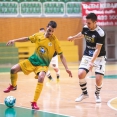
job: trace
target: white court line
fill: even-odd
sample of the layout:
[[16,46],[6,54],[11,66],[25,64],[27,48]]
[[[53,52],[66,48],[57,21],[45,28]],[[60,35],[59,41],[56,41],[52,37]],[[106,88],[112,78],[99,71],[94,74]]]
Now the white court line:
[[0,72],[0,74],[10,74],[10,72]]
[[[36,110],[34,111],[39,111],[49,113],[59,115],[64,116],[73,117],[75,116],[71,116],[63,114],[55,113],[46,111],[40,110]],[[13,107],[23,108],[29,110],[34,110],[34,109],[23,107],[19,106],[15,106]],[[5,105],[4,103],[0,103],[0,104]]]
[[107,105],[112,109],[116,110],[117,112],[117,109],[112,106],[111,105],[110,103],[115,99],[117,99],[117,97],[115,98],[113,98],[107,102]]
[[95,80],[94,76],[93,78],[91,77],[93,76],[89,76],[85,77],[88,79],[94,79]]

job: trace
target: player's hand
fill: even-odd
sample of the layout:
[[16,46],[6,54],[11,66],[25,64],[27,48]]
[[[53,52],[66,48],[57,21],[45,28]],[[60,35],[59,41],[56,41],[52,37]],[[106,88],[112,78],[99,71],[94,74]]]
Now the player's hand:
[[69,36],[67,40],[69,41],[73,41],[74,40],[73,36]]
[[14,42],[14,40],[9,40],[11,41],[8,41],[6,45],[8,46],[9,45],[14,45],[15,40]]
[[70,70],[68,69],[66,69],[66,71],[69,75],[69,77],[72,77],[72,74]]
[[92,70],[94,66],[94,63],[90,62],[89,65],[89,71],[93,71]]

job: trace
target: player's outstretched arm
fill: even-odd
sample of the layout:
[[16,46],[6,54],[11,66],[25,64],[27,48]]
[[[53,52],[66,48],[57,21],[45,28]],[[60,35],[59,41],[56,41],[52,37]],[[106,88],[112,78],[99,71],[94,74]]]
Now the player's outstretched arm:
[[73,36],[69,36],[68,39],[68,41],[74,41],[76,39],[80,39],[84,38],[84,36],[81,32]]
[[23,37],[21,38],[20,38],[8,41],[6,45],[9,46],[7,45],[12,45],[16,42],[24,42],[29,41],[28,37]]
[[61,54],[60,57],[61,60],[66,70],[66,71],[69,75],[69,77],[72,77],[72,73],[71,72],[68,68],[66,60],[63,54]]

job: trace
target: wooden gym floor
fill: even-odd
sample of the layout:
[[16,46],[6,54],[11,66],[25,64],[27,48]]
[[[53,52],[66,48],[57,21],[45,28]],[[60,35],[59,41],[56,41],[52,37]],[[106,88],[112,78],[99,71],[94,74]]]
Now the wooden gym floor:
[[[68,77],[68,75],[61,64],[59,66],[61,71],[60,75],[60,82],[56,84],[56,77],[55,73],[51,67],[50,70],[54,80],[50,82],[49,83],[47,77],[45,78],[43,90],[40,97],[38,101],[38,104],[40,108],[40,111],[33,112],[31,109],[30,102],[32,101],[37,81],[38,80],[34,79],[34,75],[32,72],[31,74],[27,76],[22,73],[18,73],[18,79],[17,86],[18,84],[18,89],[9,93],[3,93],[3,90],[9,85],[10,81],[10,73],[8,72],[1,72],[0,75],[0,117],[30,117],[70,117],[68,116],[77,117],[117,117],[117,63],[109,64],[106,65],[106,70],[105,77],[103,81],[103,87],[101,91],[101,93],[102,103],[95,104],[95,100],[94,96],[95,88],[95,81],[94,74],[93,72],[88,74],[86,79],[87,81],[87,85],[89,94],[89,98],[86,99],[81,102],[75,102],[74,100],[81,94],[81,90],[78,83],[77,72],[78,74],[78,63],[68,63],[68,65],[71,70],[73,74],[73,78]],[[4,99],[9,95],[13,95],[16,99],[16,103],[15,107],[11,109],[6,107],[4,104]],[[11,115],[13,116],[7,116],[11,114]],[[14,113],[16,114],[12,115]]]

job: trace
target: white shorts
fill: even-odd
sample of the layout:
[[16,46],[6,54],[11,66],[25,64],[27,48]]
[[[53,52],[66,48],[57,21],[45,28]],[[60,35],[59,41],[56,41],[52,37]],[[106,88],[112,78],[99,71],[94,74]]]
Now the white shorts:
[[50,66],[54,68],[58,68],[58,55],[55,56],[51,59]]
[[[103,74],[104,76],[105,70],[105,65],[106,63],[105,56],[100,56],[102,57],[97,57],[95,61],[94,60],[95,73]],[[82,58],[79,68],[80,69],[85,69],[89,71],[89,64],[92,58],[93,57],[87,56],[84,55]]]

